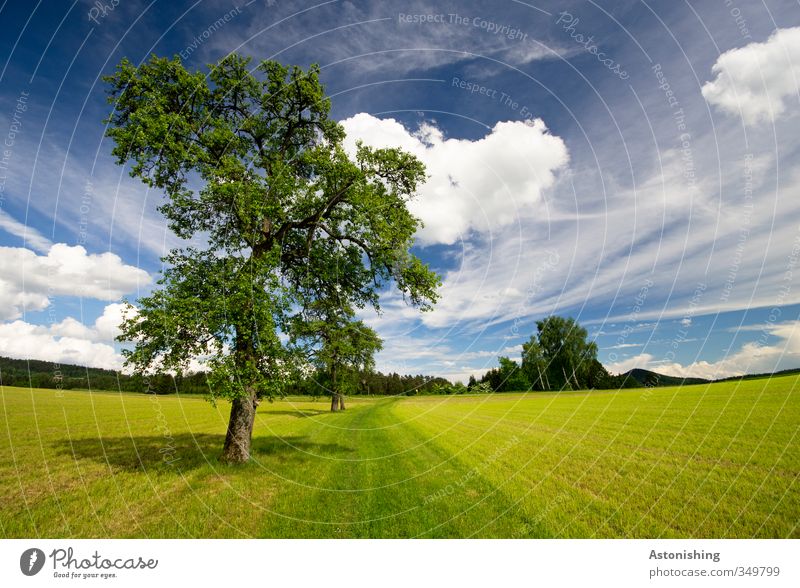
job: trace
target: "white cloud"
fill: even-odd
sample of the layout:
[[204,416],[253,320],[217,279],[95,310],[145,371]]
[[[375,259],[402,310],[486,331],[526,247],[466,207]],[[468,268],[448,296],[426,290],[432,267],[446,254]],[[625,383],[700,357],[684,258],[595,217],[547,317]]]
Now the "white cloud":
[[[767,335],[778,337],[780,341],[772,345],[763,344],[767,337],[760,337],[757,341],[744,344],[740,350],[714,362],[698,361],[685,365],[660,359],[649,352],[618,362],[604,365],[613,373],[622,373],[634,368],[648,369],[665,375],[683,377],[696,377],[710,379],[716,379],[753,373],[767,373],[796,367],[800,361],[800,321],[787,322],[761,326],[757,329]],[[754,329],[747,328],[741,330],[750,331]]]
[[58,337],[64,337],[74,339],[91,339],[95,337],[92,329],[72,317],[68,317],[60,322],[51,325],[47,331],[52,335]]
[[50,296],[65,295],[81,296],[114,302],[127,293],[133,292],[150,282],[150,275],[140,268],[124,264],[119,256],[109,252],[101,254],[90,254],[81,246],[71,246],[58,242],[50,248],[46,255],[38,255],[27,248],[0,247],[0,319],[11,320],[22,316],[23,311],[40,311],[48,307]]
[[[800,189],[800,167],[783,165],[784,179],[777,189],[764,183],[770,173],[753,169],[752,209],[741,198],[743,165],[733,157],[722,165],[724,200],[712,195],[721,189],[704,172],[694,180],[694,190],[687,189],[683,164],[673,151],[663,155],[661,168],[643,177],[634,189],[607,181],[605,191],[597,190],[595,176],[584,173],[561,174],[548,199],[533,206],[533,214],[517,227],[463,242],[451,250],[458,260],[458,266],[443,272],[442,296],[432,312],[420,314],[408,310],[399,296],[386,296],[382,302],[386,323],[415,325],[419,322],[430,328],[452,329],[478,336],[487,328],[504,322],[524,333],[532,332],[534,319],[552,313],[570,313],[583,324],[604,324],[617,321],[626,322],[643,285],[651,283],[636,321],[678,320],[726,311],[780,304],[793,304],[800,301],[800,291],[794,288],[781,295],[784,277],[793,248],[800,247],[799,217],[800,201],[792,196]],[[694,152],[698,157],[713,150],[706,140],[697,139]],[[706,288],[687,316],[694,291],[701,282]],[[611,315],[596,315],[595,310],[612,301]],[[587,317],[581,316],[585,307],[592,308]],[[732,289],[725,289],[733,274]],[[749,230],[743,243],[742,228]]]
[[115,303],[106,306],[102,315],[95,321],[94,330],[97,340],[104,340],[113,341],[120,333],[120,326],[123,319],[128,313],[137,311],[126,310],[129,306],[119,303]]
[[352,154],[357,140],[374,147],[399,147],[416,155],[425,163],[429,179],[420,189],[419,196],[408,205],[412,212],[421,218],[425,226],[417,235],[422,244],[452,244],[472,231],[482,232],[497,231],[514,223],[521,217],[529,216],[534,205],[542,200],[542,192],[554,184],[557,171],[565,167],[569,158],[566,146],[562,139],[550,134],[541,119],[527,122],[498,122],[485,137],[475,140],[445,138],[440,130],[432,124],[425,123],[415,132],[409,132],[395,119],[379,119],[363,112],[341,122],[347,133],[345,146]]
[[44,328],[20,320],[0,325],[0,355],[22,359],[31,359],[109,369],[120,369],[123,360],[110,345],[71,337],[54,337]]
[[742,117],[745,122],[752,124],[763,120],[767,121],[776,119],[785,113],[788,107],[796,111],[798,96],[798,82],[800,71],[800,27],[778,29],[764,42],[751,44],[724,52],[711,69],[716,78],[702,86],[702,94],[708,102],[729,114]]

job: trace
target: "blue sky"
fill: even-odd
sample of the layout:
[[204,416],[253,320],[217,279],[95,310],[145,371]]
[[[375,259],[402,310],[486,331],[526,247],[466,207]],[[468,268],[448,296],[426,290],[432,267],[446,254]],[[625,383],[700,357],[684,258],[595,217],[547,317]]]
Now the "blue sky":
[[798,256],[800,252],[800,174],[798,98],[800,76],[800,10],[795,2],[466,2],[291,2],[287,1],[113,2],[43,2],[0,5],[0,354],[118,368],[118,345],[113,342],[122,296],[132,300],[151,289],[161,267],[159,257],[177,244],[156,209],[163,196],[147,189],[112,161],[102,122],[109,110],[101,77],[125,56],[137,63],[151,54],[181,55],[188,66],[200,68],[232,51],[304,65],[320,63],[335,117],[344,123],[351,146],[357,137],[373,145],[400,145],[424,159],[430,178],[411,207],[427,224],[418,235],[416,253],[444,275],[443,299],[433,312],[421,315],[387,292],[382,316],[363,314],[386,340],[377,366],[384,371],[437,374],[464,380],[495,365],[498,354],[516,357],[540,318],[552,313],[576,317],[597,341],[602,362],[615,372],[641,366],[671,374],[716,377],[800,366]]

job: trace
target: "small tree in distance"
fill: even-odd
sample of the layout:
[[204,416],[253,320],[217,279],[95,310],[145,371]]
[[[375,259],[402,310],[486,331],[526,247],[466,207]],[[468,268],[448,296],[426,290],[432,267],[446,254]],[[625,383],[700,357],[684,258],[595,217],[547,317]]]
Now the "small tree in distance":
[[362,322],[354,319],[355,314],[352,309],[329,305],[323,301],[319,301],[313,305],[315,310],[306,312],[304,316],[298,316],[300,322],[294,332],[294,337],[309,344],[307,353],[313,358],[312,362],[316,368],[316,374],[322,381],[317,383],[324,385],[331,393],[331,411],[345,410],[344,395],[353,391],[358,386],[360,374],[374,369],[374,355],[382,349],[382,341],[375,331]]

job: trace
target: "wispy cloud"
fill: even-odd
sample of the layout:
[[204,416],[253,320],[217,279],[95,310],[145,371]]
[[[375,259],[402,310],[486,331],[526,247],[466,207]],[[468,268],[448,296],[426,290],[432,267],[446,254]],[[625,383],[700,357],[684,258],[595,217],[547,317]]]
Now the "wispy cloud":
[[10,234],[19,237],[23,240],[23,244],[27,245],[40,252],[46,253],[52,245],[51,241],[40,233],[37,229],[24,224],[16,220],[3,210],[0,210],[0,228]]

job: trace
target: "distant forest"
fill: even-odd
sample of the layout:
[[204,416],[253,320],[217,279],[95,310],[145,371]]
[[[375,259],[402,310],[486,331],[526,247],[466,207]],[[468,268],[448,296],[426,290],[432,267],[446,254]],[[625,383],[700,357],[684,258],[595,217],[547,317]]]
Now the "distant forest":
[[22,360],[0,357],[0,385],[54,389],[115,390],[133,392],[147,392],[157,394],[181,393],[188,394],[203,394],[208,392],[205,374],[201,373],[177,377],[162,375],[147,377],[127,375],[111,370],[33,360]]
[[[205,373],[196,373],[179,376],[160,375],[148,377],[127,375],[111,370],[33,360],[23,360],[0,357],[0,386],[10,386],[72,390],[104,390],[162,394],[205,394],[209,392]],[[528,388],[520,388],[513,374],[503,374],[499,367],[486,372],[480,379],[470,378],[469,385],[453,383],[441,377],[414,375],[384,374],[380,372],[360,373],[354,388],[349,393],[353,395],[384,395],[389,396],[406,395],[455,394],[489,392],[519,392]],[[611,389],[702,384],[718,381],[742,380],[800,373],[800,369],[785,370],[774,373],[755,374],[712,380],[668,376],[638,368],[596,383],[592,388]],[[289,395],[326,396],[330,392],[320,383],[323,379],[309,378],[290,385],[285,392]]]
[[[69,390],[114,390],[158,394],[205,394],[209,392],[205,373],[196,373],[179,376],[161,375],[146,377],[135,375],[127,375],[111,370],[33,360],[23,360],[0,357],[0,385]],[[415,376],[370,372],[360,374],[352,394],[389,395],[416,394],[430,394],[452,385],[443,378],[419,375]],[[286,394],[295,395],[325,396],[328,392],[314,377],[292,384],[286,390]]]

